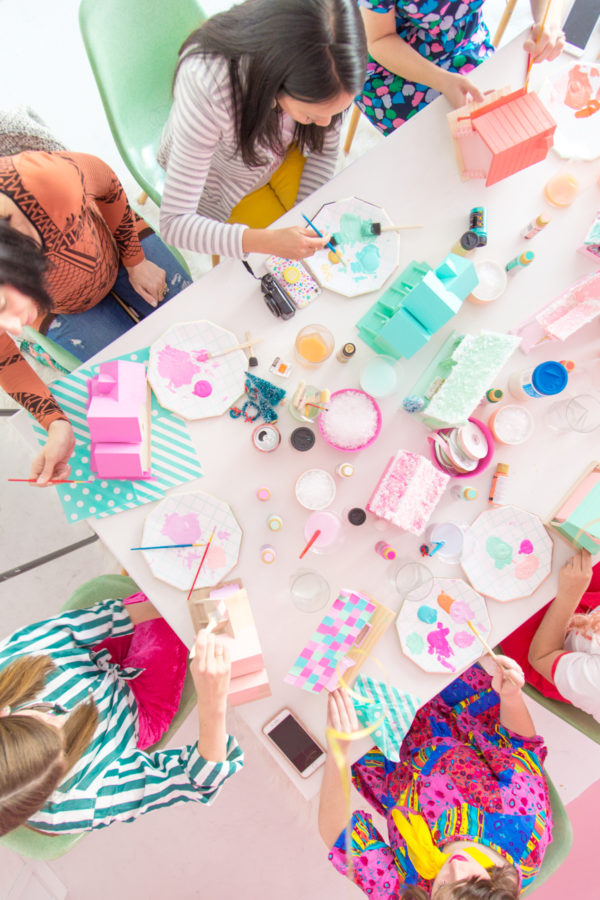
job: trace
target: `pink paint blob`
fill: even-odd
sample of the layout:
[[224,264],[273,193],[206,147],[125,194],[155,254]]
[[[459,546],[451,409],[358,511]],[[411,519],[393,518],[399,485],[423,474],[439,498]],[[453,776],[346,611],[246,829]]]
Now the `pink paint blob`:
[[462,600],[455,600],[451,606],[449,612],[451,619],[458,624],[463,624],[470,620],[473,620],[474,616],[474,612],[466,602]]
[[453,640],[456,646],[460,648],[466,648],[470,646],[475,639],[472,633],[463,631],[459,631],[454,635]]
[[213,540],[206,556],[205,565],[212,570],[223,568],[226,564],[227,560],[225,549],[221,546],[217,544]]
[[202,398],[207,397],[212,393],[213,389],[212,385],[208,381],[204,380],[200,380],[196,382],[193,389],[193,393],[197,396]]
[[194,514],[190,513],[182,516],[177,513],[166,514],[166,516],[160,532],[170,538],[174,544],[195,543],[200,540],[202,531],[197,518]]
[[186,384],[190,384],[194,375],[198,370],[187,352],[178,349],[167,344],[158,354],[158,361],[157,365],[159,375],[165,379],[169,379],[169,389],[174,390]]
[[202,349],[193,353],[195,359],[200,362],[206,362],[209,358],[209,353],[207,349]]
[[533,554],[525,556],[516,563],[514,570],[514,576],[518,579],[525,580],[535,573],[535,572],[539,566],[539,559],[536,555]]
[[429,647],[429,654],[436,654],[439,661],[454,655],[454,651],[448,642],[446,637],[449,633],[449,628],[443,626],[442,622],[438,622],[436,628],[427,635],[427,639]]
[[531,554],[533,551],[533,546],[532,542],[526,539],[521,542],[519,549],[519,554]]

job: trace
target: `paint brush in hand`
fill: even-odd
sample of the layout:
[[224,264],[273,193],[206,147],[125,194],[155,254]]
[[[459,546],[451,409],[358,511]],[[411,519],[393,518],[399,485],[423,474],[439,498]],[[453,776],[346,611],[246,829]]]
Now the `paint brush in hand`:
[[510,672],[498,655],[494,651],[475,626],[472,621],[467,620],[466,624],[483,646],[487,653],[492,659],[504,672],[509,681],[518,686],[517,682],[512,678]]
[[[337,258],[342,265],[346,268],[346,263],[331,239],[326,245]],[[319,231],[310,219],[304,214],[302,215],[306,222],[309,226],[318,236],[322,238],[323,234]]]

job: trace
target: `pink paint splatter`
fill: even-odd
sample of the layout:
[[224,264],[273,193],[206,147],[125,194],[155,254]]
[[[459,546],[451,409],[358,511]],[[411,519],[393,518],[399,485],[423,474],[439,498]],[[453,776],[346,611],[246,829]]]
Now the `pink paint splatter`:
[[449,613],[452,620],[458,624],[462,624],[474,618],[474,612],[466,602],[462,600],[455,600],[450,609]]
[[531,541],[526,539],[521,542],[519,549],[519,554],[531,554],[533,551],[533,545]]
[[165,379],[169,379],[169,389],[174,390],[186,384],[190,384],[194,375],[199,370],[192,361],[188,353],[166,344],[166,346],[158,352],[158,373]]
[[444,627],[442,623],[438,622],[436,628],[427,635],[427,639],[429,647],[429,654],[437,656],[439,661],[454,655],[454,651],[446,639],[450,629],[448,627]]
[[214,540],[213,540],[207,554],[205,563],[207,567],[213,570],[223,568],[226,564],[227,559],[225,550],[222,546],[215,544]]
[[200,380],[195,383],[193,390],[194,394],[199,397],[202,398],[209,396],[212,392],[213,388],[209,381],[204,380]]
[[170,538],[174,544],[191,543],[199,542],[202,531],[196,516],[191,513],[181,516],[176,513],[167,514],[160,532]]
[[459,631],[454,635],[453,640],[457,647],[462,648],[466,648],[470,646],[473,642],[475,638],[472,633],[463,631]]
[[514,576],[518,579],[525,580],[535,573],[535,572],[539,566],[539,559],[536,555],[533,554],[525,556],[516,563],[514,570]]
[[220,540],[227,541],[229,540],[230,536],[230,532],[226,530],[221,530],[217,532],[217,536]]

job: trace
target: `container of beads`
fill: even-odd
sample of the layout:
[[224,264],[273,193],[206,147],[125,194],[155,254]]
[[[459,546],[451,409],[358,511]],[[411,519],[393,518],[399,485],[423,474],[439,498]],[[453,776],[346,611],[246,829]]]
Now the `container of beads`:
[[329,445],[342,452],[355,452],[365,448],[372,444],[380,433],[382,421],[381,411],[375,399],[365,392],[357,389],[343,389],[333,393],[327,403],[327,409],[319,413],[318,426],[322,437]]

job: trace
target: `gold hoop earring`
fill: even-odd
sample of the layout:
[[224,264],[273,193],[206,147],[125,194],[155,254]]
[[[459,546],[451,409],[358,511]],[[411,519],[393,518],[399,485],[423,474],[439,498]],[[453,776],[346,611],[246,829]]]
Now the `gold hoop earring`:
[[0,312],[3,312],[7,307],[7,300],[4,294],[0,293]]

